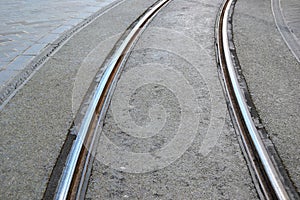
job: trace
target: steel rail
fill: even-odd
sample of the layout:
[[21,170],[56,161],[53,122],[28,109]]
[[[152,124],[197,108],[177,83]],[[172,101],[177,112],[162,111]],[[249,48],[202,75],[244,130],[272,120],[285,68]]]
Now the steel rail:
[[243,92],[240,86],[237,73],[233,61],[233,57],[230,46],[228,33],[229,27],[228,21],[229,21],[230,10],[234,1],[235,0],[226,0],[222,6],[219,17],[217,20],[216,36],[217,40],[216,41],[218,60],[221,70],[222,77],[224,82],[225,93],[227,94],[230,105],[229,106],[237,124],[239,131],[241,134],[242,141],[249,158],[251,164],[260,185],[264,198],[269,199],[277,198],[280,199],[290,199],[284,183],[280,177],[281,176],[273,162],[258,131],[252,118]]
[[[105,66],[105,71],[96,89],[92,99],[82,121],[79,131],[75,140],[71,148],[58,188],[56,192],[55,199],[58,200],[63,200],[69,198],[71,184],[75,175],[76,171],[76,167],[80,160],[80,155],[84,148],[84,144],[92,128],[94,133],[97,126],[95,128],[94,122],[98,123],[100,119],[100,115],[106,113],[102,108],[108,106],[103,103],[110,103],[106,98],[112,94],[113,83],[116,82],[117,73],[120,73],[120,71],[125,62],[125,60],[128,56],[130,51],[147,25],[159,11],[162,8],[172,0],[159,0],[146,11],[138,20],[138,21],[130,31],[119,47],[115,49],[110,58],[110,61]],[[94,140],[91,142],[94,143]]]

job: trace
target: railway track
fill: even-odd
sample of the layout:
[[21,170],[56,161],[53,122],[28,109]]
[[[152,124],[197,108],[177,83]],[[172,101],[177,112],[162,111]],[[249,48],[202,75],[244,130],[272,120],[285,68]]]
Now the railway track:
[[[241,72],[236,55],[234,51],[234,46],[232,41],[231,18],[233,11],[234,0],[226,0],[222,6],[217,20],[216,29],[216,47],[219,70],[222,81],[222,85],[225,92],[231,116],[233,120],[237,132],[240,137],[240,143],[249,166],[252,177],[259,195],[261,199],[295,199],[299,197],[282,164],[274,146],[261,124],[254,121],[253,118],[258,116],[253,109],[249,110],[253,105],[246,88],[246,84]],[[72,145],[58,186],[55,195],[55,199],[59,200],[66,199],[84,199],[94,157],[95,149],[101,128],[117,81],[128,58],[132,49],[142,33],[153,18],[164,6],[168,4],[171,0],[160,0],[152,6],[132,24],[119,40],[108,58],[104,63],[105,71],[98,85],[94,87],[95,91],[85,114],[79,122],[80,128],[75,140]]]
[[220,12],[216,25],[215,38],[216,36],[216,52],[220,76],[224,92],[226,97],[229,110],[237,133],[240,137],[240,142],[245,156],[254,182],[259,195],[261,199],[299,199],[299,196],[284,167],[277,153],[274,145],[269,138],[265,129],[259,120],[258,115],[256,111],[247,88],[246,82],[241,72],[241,68],[239,64],[232,38],[232,17],[235,0],[226,0],[222,6]]
[[98,85],[96,86],[95,91],[80,125],[79,131],[69,153],[59,184],[57,187],[55,195],[55,199],[59,200],[68,199],[84,199],[88,181],[94,157],[93,157],[95,145],[97,141],[99,131],[97,127],[101,127],[114,89],[119,76],[131,50],[141,34],[156,14],[166,5],[171,1],[169,0],[161,0],[158,1],[144,12],[128,29],[119,40],[107,59],[104,63],[105,72],[104,72]]

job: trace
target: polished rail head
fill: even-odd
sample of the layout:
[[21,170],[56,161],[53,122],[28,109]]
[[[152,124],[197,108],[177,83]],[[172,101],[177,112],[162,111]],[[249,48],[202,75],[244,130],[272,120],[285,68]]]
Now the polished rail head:
[[[230,80],[227,80],[227,83],[231,83],[229,87],[225,82],[227,92],[228,94],[228,87],[232,88],[234,95],[234,99],[236,100],[238,109],[242,116],[243,121],[245,124],[247,131],[250,136],[252,142],[259,157],[261,163],[272,187],[278,199],[290,199],[285,187],[272,161],[260,136],[254,123],[248,108],[245,98],[244,93],[242,92],[234,66],[232,58],[232,53],[230,49],[228,33],[228,23],[230,10],[234,0],[226,0],[222,7],[220,16],[217,23],[217,32],[218,40],[217,38],[218,53],[220,64],[224,68],[226,68]],[[263,186],[263,192],[268,192],[267,189]],[[224,57],[224,63],[222,63],[221,55]],[[232,108],[234,103],[230,99],[231,106]],[[237,114],[233,111],[236,119]],[[271,195],[265,194],[266,197]]]
[[57,190],[55,198],[57,200],[63,200],[67,199],[71,184],[75,171],[75,169],[79,159],[80,153],[84,145],[84,142],[87,136],[88,131],[97,107],[101,97],[106,96],[103,93],[111,77],[113,81],[112,74],[115,68],[120,61],[119,60],[123,55],[127,54],[126,52],[130,50],[138,36],[144,28],[158,12],[165,5],[171,1],[169,0],[160,0],[149,8],[147,12],[142,15],[137,24],[133,27],[120,46],[113,54],[109,63],[105,67],[105,71],[99,83],[85,115],[81,124],[79,131],[69,154],[66,165]]

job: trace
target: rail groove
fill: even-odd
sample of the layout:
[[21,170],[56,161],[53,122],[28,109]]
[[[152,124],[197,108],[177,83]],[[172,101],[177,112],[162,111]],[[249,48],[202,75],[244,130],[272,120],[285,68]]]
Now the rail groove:
[[105,70],[98,85],[97,86],[92,99],[80,125],[79,131],[72,146],[56,192],[55,197],[56,200],[72,199],[84,199],[85,193],[93,159],[95,145],[99,136],[98,125],[102,123],[106,113],[110,100],[118,79],[131,50],[141,34],[153,18],[160,10],[162,8],[168,4],[171,0],[159,0],[154,4],[131,25],[118,42],[104,63]]
[[248,92],[246,82],[242,74],[236,54],[232,38],[232,20],[233,8],[236,0],[225,0],[220,9],[220,12],[216,22],[215,39],[216,37],[216,52],[220,78],[226,98],[230,114],[240,140],[242,150],[247,161],[252,177],[260,198],[263,199],[298,199],[299,196],[280,160],[273,143],[269,138],[262,124],[253,121],[253,103]]

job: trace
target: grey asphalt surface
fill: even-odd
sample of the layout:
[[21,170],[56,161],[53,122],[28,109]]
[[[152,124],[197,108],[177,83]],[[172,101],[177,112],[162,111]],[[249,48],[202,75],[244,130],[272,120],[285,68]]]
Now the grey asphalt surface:
[[227,111],[225,101],[219,80],[214,52],[214,28],[215,20],[221,1],[194,1],[184,0],[182,1],[173,1],[157,15],[143,34],[132,52],[119,81],[106,117],[90,179],[86,199],[254,199],[258,198]]
[[[78,107],[78,98],[82,99],[86,91],[85,86],[88,87],[94,76],[85,78],[79,87],[76,78],[83,64],[88,64],[90,71],[97,70],[117,39],[119,34],[125,31],[128,26],[155,1],[134,1],[124,2],[114,8],[110,11],[97,18],[94,22],[71,38],[62,48],[53,55],[17,93],[0,112],[0,134],[1,138],[0,143],[0,165],[1,176],[0,199],[41,199],[46,188],[48,180],[72,122],[74,115],[77,111]],[[105,45],[103,49],[97,51],[101,53],[99,63],[95,63],[91,60],[86,60],[90,55],[91,52],[96,52],[97,48],[101,44]]]
[[[233,22],[234,41],[237,49],[237,54],[253,100],[259,114],[270,136],[276,147],[284,165],[288,171],[291,178],[299,192],[300,186],[300,151],[299,147],[300,141],[300,86],[300,65],[287,46],[276,27],[272,13],[269,0],[262,1],[256,0],[251,1],[239,0],[236,5]],[[300,16],[299,12],[290,12],[288,18],[290,23],[288,24],[293,31],[295,35],[299,35],[300,24],[295,22],[300,21]],[[300,9],[299,4],[292,4],[293,1],[287,0],[282,1],[283,7],[284,8],[296,11]],[[288,10],[283,10],[284,14],[288,14]]]
[[281,6],[283,15],[286,22],[291,31],[297,39],[299,44],[300,42],[300,2],[296,0],[283,0],[281,1],[280,2]]
[[[157,15],[143,34],[130,56],[116,89],[105,121],[87,193],[86,199],[259,199],[256,192],[229,116],[218,76],[214,48],[214,31],[215,19],[222,0],[174,0]],[[118,39],[127,27],[156,0],[125,0],[109,10],[76,34],[61,47],[34,75],[16,94],[0,112],[0,183],[0,199],[41,199],[44,193],[51,173],[73,120],[83,100],[85,94],[99,68]],[[234,38],[238,54],[252,97],[261,117],[275,144],[296,186],[300,188],[300,152],[297,146],[300,142],[299,95],[299,65],[283,41],[275,26],[269,0],[239,0],[235,8],[234,21]],[[297,23],[293,23],[293,15],[286,16],[292,30],[297,30]],[[0,36],[0,47],[11,40]],[[19,26],[30,25],[31,20],[15,23]],[[285,0],[283,6],[294,5],[292,0]],[[96,1],[89,1],[90,14]],[[76,18],[74,11],[63,15]],[[74,8],[80,7],[81,3],[77,0]],[[43,22],[38,22],[39,26],[43,29]]]
[[300,62],[300,25],[300,2],[296,0],[282,0],[284,1],[276,0],[271,0],[272,8],[272,10],[277,28],[280,32],[285,42],[299,62]]

